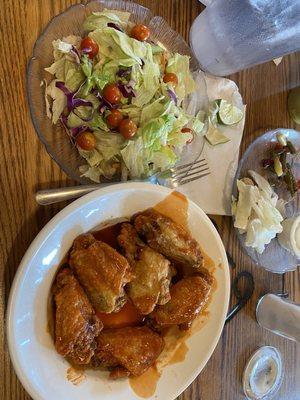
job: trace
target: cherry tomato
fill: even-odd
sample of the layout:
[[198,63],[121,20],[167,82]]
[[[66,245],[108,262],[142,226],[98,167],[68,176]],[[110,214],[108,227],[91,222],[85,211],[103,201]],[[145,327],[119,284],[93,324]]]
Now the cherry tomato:
[[81,149],[89,151],[94,149],[96,145],[96,139],[93,133],[89,131],[85,131],[81,133],[76,137],[76,143]]
[[189,128],[185,128],[187,127],[183,128],[182,128],[181,132],[185,133],[189,133],[193,131]]
[[91,38],[89,37],[84,37],[86,38],[82,39],[80,47],[82,52],[85,54],[87,54],[90,59],[92,59],[97,55],[99,51],[99,47],[97,43]]
[[107,85],[106,85],[103,91],[103,95],[106,100],[112,104],[118,104],[120,101],[122,96],[121,92],[117,86],[118,85],[113,84],[109,84]]
[[131,36],[135,39],[141,41],[145,41],[149,38],[150,34],[150,30],[147,26],[140,24],[138,24],[134,26],[131,31]]
[[188,133],[192,134],[192,136],[189,140],[188,139],[186,143],[189,144],[193,141],[194,137],[193,131],[189,128],[185,127],[186,128],[182,128],[181,132],[184,133]]
[[125,139],[129,139],[133,137],[137,131],[137,127],[135,123],[131,119],[127,118],[122,120],[119,126],[119,131]]
[[165,83],[169,83],[172,84],[175,88],[178,84],[178,78],[176,74],[172,73],[165,73],[164,78],[163,76],[163,80]]
[[118,127],[123,119],[123,115],[122,114],[119,110],[115,109],[113,110],[111,110],[111,112],[107,117],[107,122],[110,128],[114,129]]

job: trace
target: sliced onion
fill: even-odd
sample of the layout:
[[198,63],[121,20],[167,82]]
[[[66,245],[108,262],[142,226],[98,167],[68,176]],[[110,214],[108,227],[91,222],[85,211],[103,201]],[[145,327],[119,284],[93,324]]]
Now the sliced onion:
[[133,87],[136,83],[135,80],[131,79],[128,83],[127,85],[132,87],[133,89]]
[[79,127],[72,128],[69,130],[72,138],[76,138],[78,134],[87,130],[88,128],[87,126],[83,125],[81,126],[77,126]]
[[76,116],[82,120],[82,121],[87,122],[91,121],[93,118],[93,112],[91,112],[89,116],[85,118],[80,115],[76,109],[74,109],[73,112]]
[[73,108],[75,108],[80,106],[93,107],[93,105],[91,101],[89,101],[79,98],[74,98],[72,104],[73,104]]
[[72,50],[71,48],[70,52],[74,58],[76,63],[79,64],[80,64],[80,56],[78,51],[74,45],[72,45]]
[[101,94],[97,88],[93,88],[91,92],[92,92],[99,101],[103,101],[101,100],[103,99]]
[[121,68],[117,71],[116,75],[121,78],[124,77],[125,77],[131,73],[132,67],[127,67],[129,68]]
[[73,111],[76,107],[80,106],[84,106],[93,107],[93,106],[92,102],[83,99],[77,98],[75,98],[75,96],[78,91],[74,92],[69,91],[69,90],[65,85],[63,82],[59,81],[57,82],[56,83],[56,87],[63,91],[67,98],[67,107],[69,112]]
[[64,126],[64,127],[68,129],[67,123],[68,121],[68,119],[66,115],[62,113],[60,117],[60,120]]
[[118,87],[122,94],[125,98],[134,97],[136,97],[136,94],[133,88],[130,84],[130,82],[134,82],[135,83],[134,81],[131,81],[127,84],[126,85],[121,82],[118,82]]
[[174,93],[171,89],[167,89],[167,91],[170,97],[174,102],[177,107],[177,97],[175,93],[175,91]]
[[100,104],[98,109],[100,114],[103,114],[106,109],[107,109],[107,105],[102,101]]
[[116,24],[112,22],[108,22],[110,23],[107,23],[107,26],[112,28],[116,29],[116,30],[124,33],[123,29],[119,26]]

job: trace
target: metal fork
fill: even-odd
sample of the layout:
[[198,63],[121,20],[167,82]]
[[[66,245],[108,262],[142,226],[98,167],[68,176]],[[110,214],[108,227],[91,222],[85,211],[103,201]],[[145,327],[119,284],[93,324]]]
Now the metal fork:
[[[210,174],[208,165],[205,159],[202,158],[193,162],[172,168],[165,172],[153,176],[147,180],[143,180],[142,182],[148,182],[171,188],[175,188],[185,184],[202,178]],[[46,205],[55,203],[80,197],[95,190],[115,184],[116,182],[112,183],[107,183],[87,185],[83,185],[71,187],[44,190],[36,192],[35,197],[38,204]]]

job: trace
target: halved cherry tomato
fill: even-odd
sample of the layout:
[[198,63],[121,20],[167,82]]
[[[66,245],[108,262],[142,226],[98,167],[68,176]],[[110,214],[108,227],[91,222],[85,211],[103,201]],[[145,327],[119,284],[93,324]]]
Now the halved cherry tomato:
[[184,133],[191,133],[192,135],[192,136],[189,140],[188,139],[186,143],[189,144],[193,141],[194,137],[193,131],[189,128],[185,127],[186,128],[182,128],[181,132]]
[[103,91],[103,95],[106,100],[112,104],[117,104],[120,102],[122,95],[122,94],[117,85],[113,84],[110,84],[106,85]]
[[76,143],[81,149],[89,151],[94,149],[96,145],[96,139],[93,133],[89,131],[85,131],[81,133],[76,137]]
[[168,83],[172,84],[175,88],[178,84],[178,78],[176,74],[172,73],[166,73],[163,78],[163,81],[166,83]]
[[89,37],[84,37],[86,38],[82,39],[80,47],[82,52],[82,53],[87,54],[90,59],[92,59],[97,55],[99,51],[99,47],[97,43],[91,38]]
[[119,126],[119,131],[125,139],[129,139],[133,137],[137,131],[137,126],[134,122],[134,121],[128,118],[122,120]]
[[131,31],[131,37],[132,37],[137,40],[141,41],[145,41],[149,38],[150,34],[150,29],[146,26],[142,24],[138,24],[134,26]]
[[186,133],[190,133],[193,131],[189,128],[185,127],[186,128],[182,128],[181,132]]
[[111,112],[107,117],[107,122],[110,128],[114,129],[118,127],[123,119],[124,118],[122,114],[118,109],[113,109],[115,110],[111,110]]

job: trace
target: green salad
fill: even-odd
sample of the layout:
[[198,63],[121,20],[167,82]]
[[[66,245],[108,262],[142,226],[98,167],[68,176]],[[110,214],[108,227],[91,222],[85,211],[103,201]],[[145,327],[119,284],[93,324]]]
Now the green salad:
[[159,43],[154,43],[150,38],[151,32],[147,26],[129,22],[130,13],[125,12],[106,10],[102,12],[95,12],[88,16],[83,25],[84,37],[71,35],[53,42],[54,63],[45,70],[54,77],[46,86],[46,96],[47,114],[54,124],[59,122],[63,125],[79,153],[87,162],[79,168],[82,175],[96,182],[100,181],[102,176],[108,179],[118,177],[123,180],[144,178],[172,167],[179,159],[184,147],[190,144],[196,135],[202,135],[204,125],[201,112],[193,116],[188,114],[183,105],[188,96],[195,91],[196,86],[190,70],[188,56],[169,52]]

